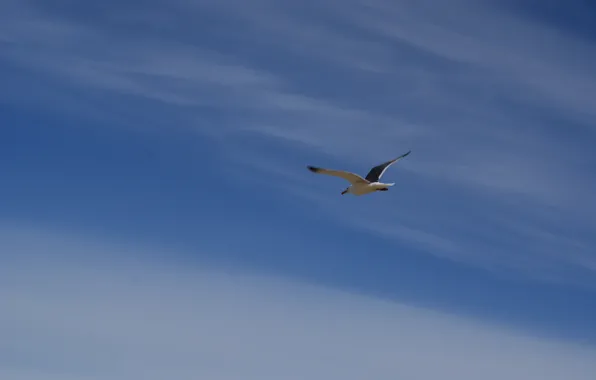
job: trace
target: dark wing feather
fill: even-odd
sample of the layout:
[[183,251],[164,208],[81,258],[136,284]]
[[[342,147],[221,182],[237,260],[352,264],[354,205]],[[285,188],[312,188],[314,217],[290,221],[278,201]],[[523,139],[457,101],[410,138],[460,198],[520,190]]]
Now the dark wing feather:
[[408,152],[394,159],[388,161],[372,168],[365,178],[367,181],[372,182],[378,182],[388,167],[400,159],[405,157],[411,153],[411,151],[408,151]]

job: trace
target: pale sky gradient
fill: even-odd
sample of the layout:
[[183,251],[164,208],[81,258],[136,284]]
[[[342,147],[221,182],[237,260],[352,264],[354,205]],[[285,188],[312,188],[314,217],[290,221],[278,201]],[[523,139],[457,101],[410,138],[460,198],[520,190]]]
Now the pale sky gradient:
[[596,371],[596,349],[533,337],[500,327],[446,314],[271,276],[199,265],[185,267],[138,259],[148,253],[146,248],[132,244],[107,243],[80,236],[62,235],[47,231],[2,229],[0,250],[8,254],[10,264],[1,267],[0,320],[0,376],[10,380],[157,379],[210,379],[214,380],[259,379],[405,379],[430,380],[445,377],[461,379],[589,380]]

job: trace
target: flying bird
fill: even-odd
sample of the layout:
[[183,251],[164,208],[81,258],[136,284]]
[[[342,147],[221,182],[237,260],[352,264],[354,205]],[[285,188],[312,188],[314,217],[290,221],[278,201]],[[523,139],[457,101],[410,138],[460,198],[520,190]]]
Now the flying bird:
[[365,178],[353,173],[345,171],[327,169],[313,166],[306,166],[311,172],[339,177],[348,181],[352,184],[341,193],[342,195],[349,193],[359,196],[378,191],[388,191],[391,186],[395,185],[395,183],[385,183],[379,182],[381,178],[389,166],[410,154],[412,151],[408,151],[407,153],[372,168],[366,176]]

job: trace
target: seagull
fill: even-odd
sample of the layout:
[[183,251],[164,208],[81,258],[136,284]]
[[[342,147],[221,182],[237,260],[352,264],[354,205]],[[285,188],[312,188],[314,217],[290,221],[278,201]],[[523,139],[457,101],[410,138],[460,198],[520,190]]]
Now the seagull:
[[391,186],[395,185],[395,183],[383,183],[379,181],[388,167],[397,161],[405,157],[411,153],[409,150],[407,153],[372,168],[366,176],[365,178],[353,173],[345,171],[327,169],[313,166],[307,166],[308,170],[314,173],[323,174],[339,177],[348,181],[352,184],[341,193],[342,195],[349,193],[359,196],[378,191],[388,191]]

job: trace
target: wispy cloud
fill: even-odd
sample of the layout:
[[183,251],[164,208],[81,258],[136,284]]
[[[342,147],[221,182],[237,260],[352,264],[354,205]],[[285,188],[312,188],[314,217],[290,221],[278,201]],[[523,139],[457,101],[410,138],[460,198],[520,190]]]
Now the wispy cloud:
[[[596,78],[591,63],[596,57],[595,45],[549,25],[529,18],[500,2],[460,0],[443,4],[432,1],[307,1],[296,5],[266,0],[250,1],[228,0],[219,2],[205,1],[147,2],[142,9],[112,3],[91,13],[78,8],[52,10],[41,2],[4,1],[0,7],[0,58],[80,89],[151,99],[160,107],[175,107],[182,126],[216,137],[233,162],[250,162],[279,179],[279,185],[316,201],[324,192],[312,190],[303,168],[306,163],[341,166],[349,170],[366,171],[372,165],[409,148],[415,153],[390,174],[405,179],[397,191],[405,195],[391,207],[399,211],[376,217],[374,231],[418,246],[434,254],[488,266],[517,267],[551,276],[562,263],[591,271],[596,260],[592,249],[596,244],[592,235],[596,212],[593,145],[594,131],[589,124],[596,108]],[[345,202],[320,202],[343,221],[370,228],[361,215],[370,215],[369,206],[382,211],[382,200],[370,200],[345,212]],[[243,143],[249,135],[292,150],[291,154],[260,153]],[[217,113],[218,123],[206,123],[201,114],[206,110]],[[516,231],[505,240],[494,231]],[[159,120],[160,127],[172,128],[172,122]]]
[[[562,108],[572,116],[584,117],[593,115],[596,85],[590,63],[596,59],[596,51],[593,43],[580,40],[562,30],[555,29],[514,11],[510,4],[484,1],[479,2],[465,0],[428,8],[425,2],[406,2],[408,6],[382,6],[359,18],[364,26],[378,30],[393,38],[404,40],[440,56],[459,62],[469,64],[497,76],[505,87],[518,90],[517,96],[525,97],[528,102],[551,106]],[[531,43],[540,40],[548,43]]]
[[0,376],[7,378],[25,380],[50,379],[160,379],[164,378],[255,379],[330,379],[392,378],[431,379],[446,375],[463,379],[591,379],[596,368],[596,351],[592,348],[526,336],[503,327],[485,325],[458,317],[261,275],[195,266],[164,265],[160,260],[148,261],[144,248],[104,242],[31,230],[2,229],[0,247],[7,259],[0,269],[2,284],[0,305],[5,312],[0,315],[0,331],[4,339],[0,343]]

